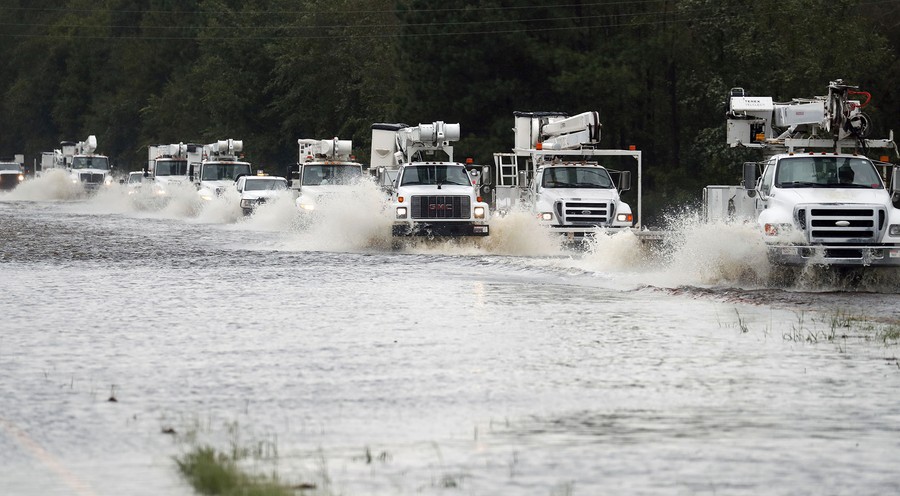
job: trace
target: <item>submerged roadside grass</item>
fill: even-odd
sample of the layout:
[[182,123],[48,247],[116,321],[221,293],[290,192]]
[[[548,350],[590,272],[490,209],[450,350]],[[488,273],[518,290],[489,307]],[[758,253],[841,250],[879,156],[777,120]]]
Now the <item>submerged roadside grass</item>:
[[196,420],[179,435],[173,427],[163,427],[163,433],[174,435],[188,450],[174,458],[179,472],[198,494],[214,496],[328,496],[332,494],[329,488],[330,478],[324,468],[318,476],[318,484],[309,482],[291,483],[281,477],[276,469],[279,459],[277,440],[271,439],[249,443],[241,441],[241,430],[237,422],[226,422],[225,427],[229,437],[229,449],[217,449],[210,443],[197,441],[212,429]]
[[280,482],[276,473],[269,475],[253,475],[242,470],[238,465],[238,461],[233,456],[217,450],[209,446],[198,446],[182,456],[176,458],[176,462],[181,473],[187,479],[197,492],[206,495],[241,496],[290,496],[296,494],[295,488],[290,488]]

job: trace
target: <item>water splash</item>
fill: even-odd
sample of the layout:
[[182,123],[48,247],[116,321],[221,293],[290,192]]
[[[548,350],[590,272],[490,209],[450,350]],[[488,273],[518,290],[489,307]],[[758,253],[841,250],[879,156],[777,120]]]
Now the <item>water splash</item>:
[[86,197],[83,185],[73,182],[67,171],[60,169],[52,169],[45,172],[39,177],[25,180],[10,192],[4,195],[4,199],[11,200],[37,201],[74,200]]

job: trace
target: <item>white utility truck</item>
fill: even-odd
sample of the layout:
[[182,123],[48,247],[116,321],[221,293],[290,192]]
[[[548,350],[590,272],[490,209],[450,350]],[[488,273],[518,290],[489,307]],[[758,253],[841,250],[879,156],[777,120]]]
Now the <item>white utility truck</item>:
[[887,155],[875,162],[865,155],[876,149],[898,152],[891,133],[888,139],[867,139],[871,121],[860,111],[870,102],[871,94],[837,80],[829,83],[827,95],[777,104],[772,97],[749,97],[742,88],[732,88],[727,115],[727,140],[730,147],[758,148],[764,156],[761,162],[744,164],[743,186],[708,186],[703,193],[707,219],[745,219],[756,223],[766,243],[770,262],[785,265],[811,264],[837,266],[900,265],[900,190],[898,166],[887,163]]
[[[639,226],[641,197],[640,181],[641,169],[641,152],[636,150],[604,149],[599,146],[601,125],[598,112],[586,112],[573,116],[558,112],[515,112],[515,145],[511,153],[494,153],[494,172],[493,205],[495,210],[501,213],[507,212],[521,202],[548,228],[574,238],[609,230],[616,231]],[[622,200],[621,193],[630,190],[631,171],[605,168],[600,162],[611,157],[629,157],[635,159],[638,176],[638,217],[634,215],[631,206]],[[486,194],[491,189],[483,186]]]
[[148,145],[148,164],[145,170],[145,178],[151,178],[157,193],[165,195],[170,187],[190,183],[189,168],[189,163],[201,163],[202,157],[203,145],[179,143],[172,144]]
[[229,139],[217,141],[203,146],[201,159],[199,163],[190,162],[188,171],[191,181],[195,184],[202,199],[209,200],[222,195],[225,191],[234,189],[236,180],[240,177],[246,175],[251,175],[251,163],[242,160],[244,156],[238,155],[243,149],[243,142],[239,140]]
[[4,190],[13,189],[21,183],[25,179],[24,170],[24,155],[17,154],[10,158],[0,158],[0,190]]
[[[392,233],[396,236],[489,236],[489,206],[478,194],[478,184],[464,164],[453,161],[453,147],[450,143],[460,138],[460,125],[438,121],[412,127],[402,124],[373,123],[371,164],[379,183],[387,186],[391,201],[391,212],[394,217]],[[434,157],[436,151],[446,155],[446,161]]]
[[344,193],[348,193],[347,186],[358,183],[363,176],[363,166],[351,156],[352,140],[341,140],[336,137],[328,140],[298,139],[299,157],[297,169],[292,172],[291,188],[297,192],[296,206],[303,211],[311,211]]
[[60,148],[52,151],[42,153],[40,170],[35,172],[38,177],[51,170],[58,169],[66,172],[73,183],[82,185],[87,192],[95,191],[102,186],[108,186],[113,182],[110,173],[111,169],[108,157],[104,155],[96,154],[97,144],[96,136],[90,135],[87,140],[78,142],[64,141],[60,143]]

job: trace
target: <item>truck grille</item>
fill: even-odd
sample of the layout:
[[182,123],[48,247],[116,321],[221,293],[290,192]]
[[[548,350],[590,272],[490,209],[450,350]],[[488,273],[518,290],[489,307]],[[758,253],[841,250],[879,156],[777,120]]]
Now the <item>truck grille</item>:
[[435,196],[412,196],[411,201],[411,210],[410,215],[412,219],[469,219],[471,214],[470,198],[467,196]]
[[81,182],[91,184],[100,184],[104,182],[105,176],[104,174],[96,173],[81,173],[80,178]]
[[861,243],[878,242],[886,220],[886,212],[883,206],[852,206],[837,205],[831,206],[819,205],[817,206],[800,206],[796,211],[796,219],[801,228],[808,234],[808,238],[811,243],[833,244],[838,243]]
[[602,227],[607,226],[614,212],[611,204],[606,202],[593,202],[571,201],[559,200],[555,205],[557,215],[563,225],[580,226],[595,226]]

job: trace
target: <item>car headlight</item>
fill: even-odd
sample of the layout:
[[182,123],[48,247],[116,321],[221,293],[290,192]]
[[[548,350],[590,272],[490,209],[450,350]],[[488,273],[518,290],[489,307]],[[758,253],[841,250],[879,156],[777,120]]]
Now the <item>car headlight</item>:
[[18,180],[21,181],[23,181],[25,177],[24,174],[19,174],[18,176]]
[[201,198],[206,201],[211,201],[213,197],[208,191],[202,191],[199,193]]
[[552,213],[548,212],[544,212],[538,215],[541,220],[547,221],[551,221],[553,217],[552,218]]
[[397,207],[396,210],[396,218],[401,219],[406,219],[407,217],[407,212],[408,212],[406,207]]
[[900,236],[900,224],[893,224],[889,226],[889,234],[892,236]]
[[478,206],[477,206],[473,208],[474,216],[477,219],[484,219],[485,217],[485,211],[484,207]]
[[629,213],[621,213],[617,214],[616,219],[619,222],[629,222],[629,223],[633,222],[633,215]]
[[109,176],[107,176],[104,181],[104,184],[108,186],[112,184],[112,178]]
[[242,199],[240,202],[241,207],[244,208],[253,208],[255,203],[253,200],[247,199]]
[[768,223],[764,225],[765,234],[768,236],[777,236],[788,232],[794,227],[790,224],[771,224]]
[[315,209],[315,204],[311,203],[312,202],[302,201],[304,202],[299,202],[298,205],[301,209],[309,211],[311,211]]

